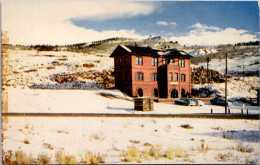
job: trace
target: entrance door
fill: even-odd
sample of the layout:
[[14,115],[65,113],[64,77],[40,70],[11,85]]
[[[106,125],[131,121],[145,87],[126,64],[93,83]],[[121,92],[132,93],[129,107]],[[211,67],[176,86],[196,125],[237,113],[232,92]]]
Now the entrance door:
[[141,97],[143,96],[143,91],[140,87],[138,90],[138,96]]
[[158,97],[158,89],[156,87],[154,90],[154,96],[157,97]]
[[186,97],[185,90],[186,89],[181,89],[181,95],[182,97]]
[[171,92],[171,98],[178,98],[178,91],[175,89],[174,88]]

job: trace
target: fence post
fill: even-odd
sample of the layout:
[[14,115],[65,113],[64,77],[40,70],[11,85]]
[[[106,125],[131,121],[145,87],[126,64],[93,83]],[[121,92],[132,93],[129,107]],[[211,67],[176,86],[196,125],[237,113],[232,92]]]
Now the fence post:
[[230,109],[229,107],[228,112],[230,115]]
[[241,114],[243,114],[243,109],[241,109]]
[[213,109],[211,107],[211,114],[213,114]]

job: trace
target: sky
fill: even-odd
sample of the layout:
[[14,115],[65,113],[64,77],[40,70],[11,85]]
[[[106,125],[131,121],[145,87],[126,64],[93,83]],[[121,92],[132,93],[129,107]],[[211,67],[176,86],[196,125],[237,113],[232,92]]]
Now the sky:
[[2,2],[2,30],[8,31],[11,44],[31,45],[40,44],[62,45],[95,41],[115,37],[127,37],[137,39],[145,39],[150,36],[161,36],[170,41],[177,41],[181,44],[190,45],[208,45],[231,44],[259,40],[259,9],[257,1],[158,1],[72,1],[68,0],[64,1],[47,1],[43,0],[29,1],[20,1],[8,0]]

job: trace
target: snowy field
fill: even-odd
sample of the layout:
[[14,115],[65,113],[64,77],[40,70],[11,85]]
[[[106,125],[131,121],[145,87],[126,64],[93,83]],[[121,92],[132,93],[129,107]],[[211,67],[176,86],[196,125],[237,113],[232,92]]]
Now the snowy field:
[[[62,163],[57,159],[57,155],[60,151],[71,156],[66,164],[77,163],[86,163],[88,153],[99,154],[104,162],[110,164],[121,163],[183,163],[187,164],[192,163],[251,163],[260,164],[260,131],[259,120],[241,120],[166,118],[128,118],[76,117],[3,117],[2,126],[2,143],[4,154],[11,152],[22,152],[32,156],[33,160],[41,161],[44,154],[49,163]],[[132,98],[124,95],[119,90],[108,90],[93,88],[89,88],[88,83],[92,80],[78,78],[77,81],[87,85],[76,89],[69,89],[74,82],[69,82],[61,84],[50,79],[50,75],[64,73],[69,74],[77,72],[81,72],[109,70],[113,68],[113,59],[109,58],[107,54],[89,54],[66,52],[46,52],[9,50],[9,56],[7,84],[3,85],[4,91],[8,93],[8,109],[4,112],[57,113],[98,113],[121,114],[174,114],[197,113],[210,113],[212,108],[214,113],[224,113],[225,109],[221,106],[214,106],[207,103],[202,106],[191,107],[176,105],[172,103],[154,103],[154,111],[150,112],[133,111],[134,105]],[[253,87],[259,85],[259,78],[251,77],[243,81],[233,81],[229,82],[230,89],[229,98],[242,96],[247,97],[255,97],[256,93]],[[231,113],[241,113],[241,109],[249,110],[249,114],[260,114],[260,108],[236,102],[230,107]],[[223,92],[223,84],[212,84],[211,87]],[[30,85],[38,85],[49,89],[30,89]],[[84,67],[83,64],[93,64],[93,67]],[[51,88],[61,87],[57,90]]]
[[260,141],[259,120],[226,120],[218,119],[214,120],[210,119],[177,119],[167,118],[163,119],[153,118],[75,118],[66,117],[48,118],[14,117],[9,117],[8,122],[3,129],[3,147],[4,151],[12,150],[13,151],[22,151],[28,155],[31,153],[32,158],[36,159],[41,154],[49,155],[49,163],[57,163],[55,155],[58,151],[62,151],[66,154],[70,154],[75,158],[77,163],[84,162],[86,153],[89,152],[104,156],[104,162],[110,164],[121,163],[183,163],[187,164],[194,163],[203,163],[207,164],[222,163],[237,163],[241,164],[248,163],[260,164]]
[[[214,113],[224,113],[226,109],[222,106],[217,106],[206,103],[202,106],[186,106],[176,105],[173,103],[158,103],[154,102],[154,112],[145,112],[133,111],[134,107],[134,103],[130,97],[124,95],[118,90],[106,90],[102,89],[82,90],[47,90],[25,89],[10,88],[8,91],[8,112],[19,112],[42,113],[108,113],[133,114],[131,113],[140,114],[174,114],[197,113],[211,113],[212,108]],[[244,107],[240,102],[235,102],[230,108],[231,113],[241,113],[241,109],[244,108],[244,113],[248,109],[250,114],[260,114],[260,110],[258,106],[252,106],[248,104],[244,104]],[[106,95],[111,97],[105,97]]]

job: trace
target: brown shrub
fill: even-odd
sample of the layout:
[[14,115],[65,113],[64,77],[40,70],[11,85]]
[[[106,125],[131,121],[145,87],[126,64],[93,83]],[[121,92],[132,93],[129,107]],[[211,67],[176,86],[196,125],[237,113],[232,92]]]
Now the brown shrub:
[[105,163],[105,160],[106,156],[104,155],[102,155],[98,153],[99,154],[94,154],[91,152],[87,152],[85,156],[85,162],[83,163],[90,164],[96,164]]
[[39,164],[50,164],[51,158],[52,157],[50,157],[46,154],[40,153],[38,156],[37,160]]

